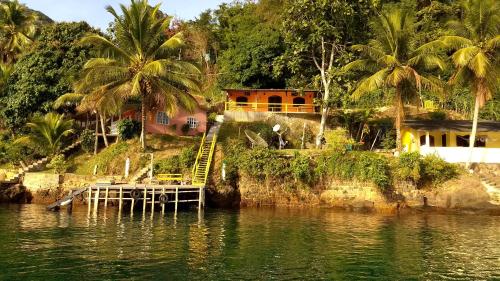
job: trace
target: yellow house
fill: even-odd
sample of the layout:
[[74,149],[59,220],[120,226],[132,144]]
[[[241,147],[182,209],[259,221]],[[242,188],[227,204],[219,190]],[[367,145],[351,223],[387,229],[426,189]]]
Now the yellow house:
[[404,151],[412,152],[418,151],[423,155],[436,154],[448,162],[457,163],[466,163],[469,159],[474,163],[500,163],[500,122],[492,121],[482,121],[478,122],[478,126],[475,147],[472,151],[469,148],[469,141],[472,125],[472,121],[452,120],[406,120],[402,127],[402,146]]

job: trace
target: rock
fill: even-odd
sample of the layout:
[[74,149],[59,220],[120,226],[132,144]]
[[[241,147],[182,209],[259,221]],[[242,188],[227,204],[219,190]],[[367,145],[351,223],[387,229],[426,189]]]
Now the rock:
[[0,202],[3,203],[31,203],[33,197],[29,191],[23,186],[19,184],[13,184],[5,188],[0,191]]

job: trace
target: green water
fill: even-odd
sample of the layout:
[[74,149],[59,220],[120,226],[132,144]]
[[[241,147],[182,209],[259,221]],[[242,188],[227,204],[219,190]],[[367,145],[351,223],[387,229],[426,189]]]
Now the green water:
[[45,212],[44,206],[30,205],[0,206],[0,280],[7,280],[500,280],[500,218],[491,216],[423,215],[385,216],[369,214],[341,213],[329,210],[302,211],[290,210],[247,209],[239,211],[207,210],[200,219],[196,211],[180,213],[175,220],[170,212],[164,216],[137,213],[132,217],[126,213],[119,217],[115,210],[88,216],[85,207],[76,208],[72,214]]

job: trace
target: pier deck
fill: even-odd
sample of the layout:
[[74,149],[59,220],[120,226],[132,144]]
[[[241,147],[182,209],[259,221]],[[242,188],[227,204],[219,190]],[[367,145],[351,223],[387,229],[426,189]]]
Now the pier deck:
[[76,196],[82,196],[82,199],[86,199],[89,213],[93,209],[96,213],[101,205],[106,209],[111,202],[118,203],[119,212],[123,210],[124,202],[130,202],[130,212],[134,212],[137,203],[141,203],[144,213],[147,209],[154,213],[155,208],[161,208],[161,212],[164,213],[167,204],[173,204],[176,214],[180,203],[197,203],[199,211],[205,206],[205,186],[193,185],[171,185],[149,184],[96,184],[83,189],[78,190],[49,206],[48,210],[56,210],[61,207],[66,205],[70,205]]

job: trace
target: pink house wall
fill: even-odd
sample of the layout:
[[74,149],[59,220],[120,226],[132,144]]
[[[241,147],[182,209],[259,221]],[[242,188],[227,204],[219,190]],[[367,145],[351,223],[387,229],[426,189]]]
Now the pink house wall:
[[[182,126],[188,122],[188,117],[194,117],[198,122],[198,127],[194,129],[190,129],[187,135],[197,135],[206,132],[207,124],[207,115],[206,111],[198,107],[192,114],[180,108],[177,113],[174,117],[169,116],[169,125],[158,124],[156,118],[158,111],[150,112],[147,113],[146,121],[146,129],[147,133],[156,134],[185,135],[182,131]],[[124,118],[128,118],[135,119],[140,122],[140,111],[130,110],[121,115]]]

